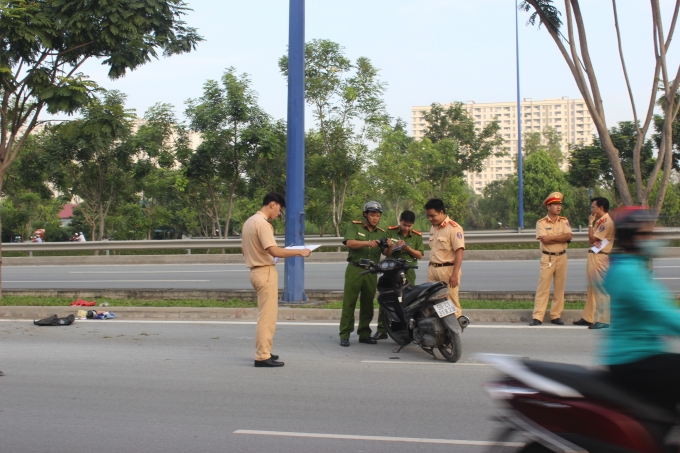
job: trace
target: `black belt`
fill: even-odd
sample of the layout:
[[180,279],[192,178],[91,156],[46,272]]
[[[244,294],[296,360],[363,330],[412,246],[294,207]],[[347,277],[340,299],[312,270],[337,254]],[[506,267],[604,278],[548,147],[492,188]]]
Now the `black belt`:
[[362,268],[365,267],[361,265],[357,262],[348,261],[348,264],[353,265],[353,266]]
[[435,267],[436,268],[441,267],[454,266],[455,263],[437,263],[429,262],[429,266]]
[[[609,255],[609,253],[600,251],[596,254]],[[596,253],[590,249],[589,248],[588,253]]]
[[567,251],[559,252],[552,252],[542,251],[542,254],[554,256],[560,256],[567,253],[565,252]]

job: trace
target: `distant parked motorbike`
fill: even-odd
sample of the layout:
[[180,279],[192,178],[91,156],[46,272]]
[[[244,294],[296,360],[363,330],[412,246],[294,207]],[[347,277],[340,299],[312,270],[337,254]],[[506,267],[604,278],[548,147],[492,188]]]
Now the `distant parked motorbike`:
[[607,371],[593,370],[579,366],[530,360],[511,356],[484,354],[478,356],[479,360],[492,365],[505,375],[502,379],[487,384],[487,390],[493,398],[502,401],[502,411],[499,419],[504,425],[494,441],[499,443],[510,439],[514,434],[519,434],[529,441],[517,452],[528,453],[571,452],[621,453],[642,452],[647,453],[680,452],[680,419],[677,414],[656,406],[643,398],[611,382]]
[[377,264],[367,259],[360,260],[360,265],[367,269],[362,274],[370,273],[382,274],[378,280],[378,301],[382,309],[383,320],[387,333],[400,347],[397,352],[413,342],[435,358],[434,349],[438,349],[446,361],[457,362],[462,355],[461,334],[470,321],[466,316],[456,317],[456,307],[448,297],[448,288],[445,282],[430,282],[411,287],[406,278],[406,271],[417,268],[417,266],[409,265],[402,259],[387,258]]

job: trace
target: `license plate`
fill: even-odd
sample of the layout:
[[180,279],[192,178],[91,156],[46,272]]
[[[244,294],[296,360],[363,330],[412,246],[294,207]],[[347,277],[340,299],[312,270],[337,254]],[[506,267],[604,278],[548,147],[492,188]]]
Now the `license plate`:
[[452,314],[456,313],[456,308],[451,300],[447,300],[433,306],[437,313],[440,318],[443,318]]

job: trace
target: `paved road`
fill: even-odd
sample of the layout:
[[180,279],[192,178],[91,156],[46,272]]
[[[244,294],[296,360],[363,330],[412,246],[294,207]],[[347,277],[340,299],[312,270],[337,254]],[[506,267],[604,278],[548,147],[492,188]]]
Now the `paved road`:
[[[201,289],[205,290],[228,289],[251,289],[247,269],[241,264],[224,264],[220,265],[146,265],[132,266],[7,266],[2,269],[3,287],[7,289]],[[535,291],[538,277],[539,261],[464,261],[461,291]],[[306,263],[306,288],[312,290],[342,290],[346,263]],[[659,259],[654,261],[657,277],[673,291],[680,292],[680,259]],[[570,260],[566,291],[585,291],[585,260]],[[426,282],[427,263],[421,262],[417,274],[417,282]],[[283,288],[283,264],[277,266],[279,273],[279,287]]]
[[[0,378],[0,452],[88,453],[247,452],[347,453],[454,452],[482,453],[486,448],[472,443],[490,440],[495,425],[489,421],[495,407],[480,385],[496,375],[493,369],[476,363],[469,355],[474,352],[515,353],[526,357],[592,365],[598,331],[569,327],[471,326],[463,336],[464,353],[460,365],[434,360],[413,346],[395,355],[393,342],[384,341],[374,346],[360,345],[352,335],[350,349],[338,346],[337,325],[279,323],[275,339],[275,350],[287,364],[281,369],[257,369],[252,366],[254,325],[239,323],[158,323],[115,321],[78,321],[70,327],[33,327],[30,322],[0,321],[0,367],[7,375]],[[433,439],[461,442],[457,445],[428,443]],[[376,440],[371,436],[395,437],[391,442]],[[341,436],[370,436],[361,441]],[[240,430],[264,432],[257,434],[234,433]],[[417,442],[402,442],[403,438],[417,438]],[[299,433],[309,433],[322,437],[310,437]]]

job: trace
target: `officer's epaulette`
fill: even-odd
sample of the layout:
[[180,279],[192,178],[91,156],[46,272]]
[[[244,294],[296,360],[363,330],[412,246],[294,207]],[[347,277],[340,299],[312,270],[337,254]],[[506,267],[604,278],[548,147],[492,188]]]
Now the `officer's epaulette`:
[[385,230],[377,226],[375,228],[380,231],[383,232],[385,232]]
[[388,226],[387,229],[390,230],[395,230],[400,227],[398,226],[400,225],[396,225],[392,226]]
[[567,221],[569,220],[565,217],[561,216],[558,217],[560,218],[558,219]]
[[454,227],[458,227],[458,224],[452,220],[449,220],[450,224]]
[[421,236],[422,236],[422,233],[416,230],[410,230],[415,234]]
[[547,220],[547,218],[545,217],[543,217],[539,219],[538,222],[543,222]]
[[351,222],[354,224],[360,224],[364,223],[361,221],[355,220]]

